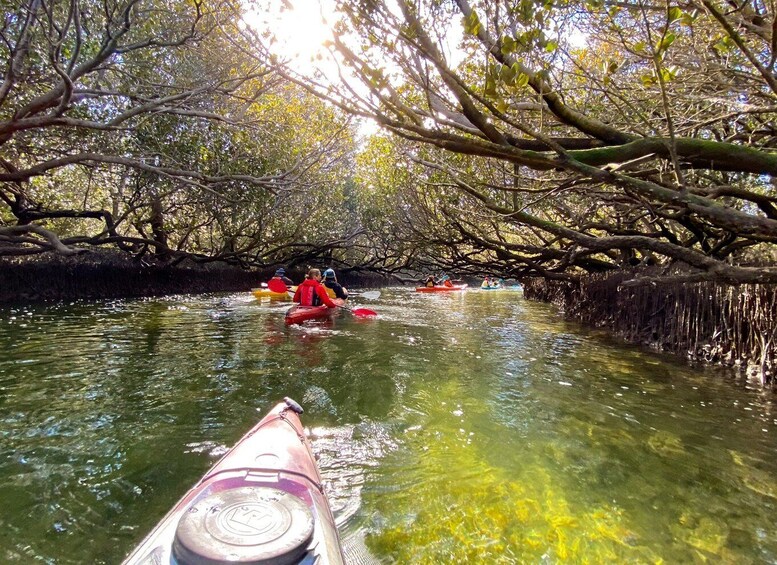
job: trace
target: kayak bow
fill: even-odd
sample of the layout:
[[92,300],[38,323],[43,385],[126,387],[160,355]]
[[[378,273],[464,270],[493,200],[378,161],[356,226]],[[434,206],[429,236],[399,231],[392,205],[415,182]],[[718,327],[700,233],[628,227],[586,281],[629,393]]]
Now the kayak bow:
[[237,443],[173,508],[125,561],[124,565],[158,564],[175,565],[246,563],[270,565],[293,564],[342,565],[344,561],[336,526],[310,445],[298,416],[303,408],[287,397],[284,403],[280,403]]

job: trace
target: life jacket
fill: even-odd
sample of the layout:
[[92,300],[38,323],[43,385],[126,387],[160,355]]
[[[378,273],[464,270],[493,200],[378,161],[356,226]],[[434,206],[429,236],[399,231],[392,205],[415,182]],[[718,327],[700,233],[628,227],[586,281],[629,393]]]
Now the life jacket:
[[451,287],[453,286],[452,282],[448,279],[446,279],[444,283],[445,286],[447,287]]
[[318,283],[309,278],[301,284],[298,289],[300,293],[300,305],[305,306],[319,306],[321,302],[316,290]]
[[346,299],[347,295],[342,285],[331,279],[325,279],[321,284],[325,289],[327,293],[330,298],[339,298]]

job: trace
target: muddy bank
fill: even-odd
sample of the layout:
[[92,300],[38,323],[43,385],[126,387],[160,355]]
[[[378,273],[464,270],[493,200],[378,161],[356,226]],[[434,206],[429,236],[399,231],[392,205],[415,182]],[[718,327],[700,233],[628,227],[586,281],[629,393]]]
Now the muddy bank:
[[[248,291],[271,277],[276,267],[259,270],[246,270],[222,264],[211,263],[197,264],[190,262],[173,266],[139,261],[117,253],[91,253],[73,257],[63,257],[51,255],[20,259],[0,259],[0,302],[7,303],[162,296],[172,294],[194,294],[212,292],[233,292]],[[378,287],[389,283],[387,278],[367,273],[341,273],[338,278],[345,286]],[[303,279],[303,270],[289,269],[289,276],[296,282]]]

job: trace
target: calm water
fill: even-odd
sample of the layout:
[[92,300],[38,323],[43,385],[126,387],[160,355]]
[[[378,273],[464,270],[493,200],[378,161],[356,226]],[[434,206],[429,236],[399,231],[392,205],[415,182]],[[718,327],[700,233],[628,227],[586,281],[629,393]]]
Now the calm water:
[[678,563],[682,562],[777,563],[777,420],[772,397],[716,371],[691,369],[650,353],[617,345],[558,319],[552,308],[524,301],[519,293],[470,291],[458,296],[432,296],[388,288],[377,301],[359,303],[380,312],[377,320],[357,320],[344,312],[331,327],[285,328],[283,321],[284,304],[258,303],[249,293],[0,309],[0,562],[111,563],[119,562],[193,482],[270,407],[286,395],[301,402],[344,539],[361,563]]

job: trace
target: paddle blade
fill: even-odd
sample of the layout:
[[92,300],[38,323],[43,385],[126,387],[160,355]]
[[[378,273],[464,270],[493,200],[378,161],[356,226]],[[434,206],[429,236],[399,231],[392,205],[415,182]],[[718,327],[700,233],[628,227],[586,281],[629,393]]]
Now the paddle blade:
[[367,291],[369,292],[364,292],[359,295],[362,298],[371,299],[369,300],[377,299],[380,297],[381,293],[380,291]]
[[281,293],[286,293],[288,289],[285,283],[279,279],[271,279],[268,283],[268,287],[272,292]]
[[377,317],[377,313],[369,309],[363,308],[358,308],[350,310],[355,316],[360,317]]

